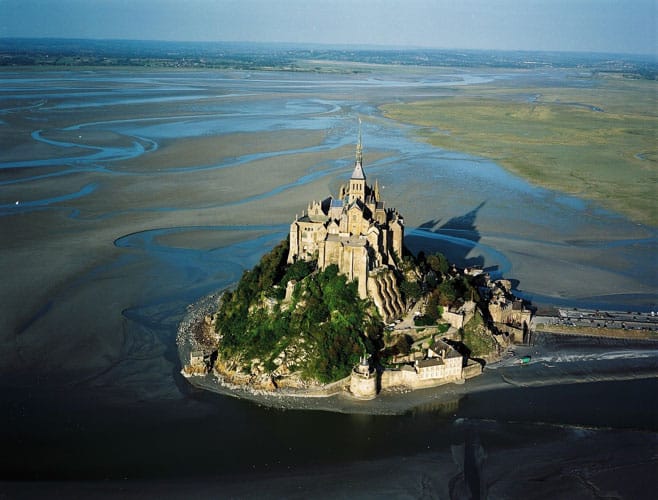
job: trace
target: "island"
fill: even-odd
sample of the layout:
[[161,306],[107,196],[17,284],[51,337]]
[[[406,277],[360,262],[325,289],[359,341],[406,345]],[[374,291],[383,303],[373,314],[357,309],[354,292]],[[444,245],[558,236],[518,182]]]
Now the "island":
[[277,405],[306,408],[304,399],[338,397],[342,400],[372,400],[382,394],[406,392],[452,383],[459,384],[480,374],[485,363],[496,361],[511,344],[530,340],[533,311],[531,305],[513,295],[510,280],[494,279],[481,268],[457,269],[441,253],[412,255],[404,246],[404,219],[399,210],[385,206],[378,182],[368,184],[364,165],[360,127],[353,172],[336,196],[312,202],[291,223],[288,237],[262,258],[258,265],[245,272],[233,290],[212,295],[193,306],[180,326],[177,340],[183,375],[197,387]]

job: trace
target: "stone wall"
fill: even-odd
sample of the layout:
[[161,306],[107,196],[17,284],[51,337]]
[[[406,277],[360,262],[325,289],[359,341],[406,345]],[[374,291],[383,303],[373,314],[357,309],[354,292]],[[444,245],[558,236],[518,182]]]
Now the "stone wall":
[[[502,333],[506,333],[508,336],[510,341],[516,344],[523,344],[528,332],[527,328],[524,332],[524,328],[505,324],[495,323],[495,327]],[[508,347],[506,345],[502,347]]]
[[404,388],[413,390],[418,389],[434,387],[453,382],[458,382],[463,380],[462,376],[454,376],[442,378],[429,378],[421,379],[413,368],[410,368],[397,370],[384,370],[381,375],[381,390]]
[[414,384],[417,378],[417,374],[413,368],[409,369],[392,370],[384,370],[381,374],[381,389],[383,390],[404,387],[409,388]]
[[368,375],[363,374],[353,371],[350,378],[350,391],[354,397],[365,400],[374,399],[377,395],[377,376],[376,371]]
[[458,329],[462,328],[466,322],[463,314],[449,311],[444,311],[442,315],[441,314],[441,319],[447,322],[453,327]]
[[482,364],[475,362],[471,362],[462,369],[462,375],[464,379],[469,379],[477,376],[482,373]]

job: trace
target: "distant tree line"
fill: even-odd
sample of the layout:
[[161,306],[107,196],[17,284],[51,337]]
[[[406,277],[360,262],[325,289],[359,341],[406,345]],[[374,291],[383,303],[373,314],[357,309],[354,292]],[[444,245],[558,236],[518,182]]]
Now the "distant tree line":
[[299,63],[303,61],[352,62],[371,64],[425,66],[514,68],[528,69],[554,67],[569,68],[588,68],[596,72],[617,73],[629,78],[655,79],[658,74],[658,62],[650,56],[588,53],[463,50],[368,48],[359,47],[347,48],[322,45],[278,44],[223,42],[177,42],[121,40],[61,39],[38,39],[0,38],[0,66],[53,65],[85,66],[89,65],[224,68],[255,70],[326,71],[321,65],[301,67]]

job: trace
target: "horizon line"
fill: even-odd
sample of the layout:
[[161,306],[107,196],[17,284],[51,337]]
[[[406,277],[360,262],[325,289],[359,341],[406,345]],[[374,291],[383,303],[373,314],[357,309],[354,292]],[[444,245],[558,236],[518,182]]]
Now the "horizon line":
[[305,47],[312,48],[316,47],[331,48],[388,51],[424,51],[470,52],[511,53],[558,54],[576,54],[648,57],[658,61],[658,52],[613,52],[590,49],[523,49],[501,48],[479,48],[447,47],[412,45],[393,45],[373,43],[339,43],[317,42],[267,41],[241,40],[169,40],[153,38],[122,38],[88,37],[44,36],[0,36],[0,40],[44,40],[83,41],[127,42],[175,44],[238,44],[268,46],[295,47]]

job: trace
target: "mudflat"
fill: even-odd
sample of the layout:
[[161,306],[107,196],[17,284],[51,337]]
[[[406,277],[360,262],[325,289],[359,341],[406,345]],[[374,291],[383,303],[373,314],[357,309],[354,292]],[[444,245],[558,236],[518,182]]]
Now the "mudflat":
[[[294,79],[286,74],[284,86],[278,72],[263,73],[253,80],[244,72],[142,72],[134,81],[121,70],[67,73],[55,90],[47,89],[54,73],[34,73],[18,94],[3,96],[0,206],[1,258],[7,272],[1,288],[2,364],[19,371],[35,364],[73,381],[98,370],[119,369],[135,345],[135,329],[151,328],[154,303],[170,312],[162,324],[174,324],[185,305],[211,290],[231,284],[285,233],[290,222],[311,201],[335,193],[352,169],[358,115],[363,119],[366,175],[379,179],[384,198],[405,215],[408,246],[413,250],[443,250],[460,265],[478,263],[516,280],[533,299],[550,303],[601,297],[603,302],[650,304],[655,296],[655,268],[651,260],[656,234],[649,226],[637,226],[575,198],[536,189],[489,162],[428,146],[414,140],[423,129],[411,128],[385,118],[377,109],[398,98],[416,102],[407,109],[435,106],[418,100],[423,95],[448,95],[455,92],[472,95],[488,91],[507,109],[502,96],[512,93],[515,101],[529,85],[526,75],[514,75],[505,92],[498,71],[485,77],[439,70],[389,68],[378,75],[336,76],[326,82],[313,75],[297,75],[302,91],[290,91]],[[535,104],[555,114],[603,113],[554,104]],[[608,105],[608,113],[626,105],[622,98]],[[4,72],[1,77],[10,83],[21,73]],[[638,93],[648,84],[636,83],[628,91]],[[647,98],[634,108],[636,115],[651,100]],[[75,89],[95,88],[94,96]],[[638,163],[652,164],[650,156]]]
[[[447,461],[455,426],[437,427],[433,393],[426,401],[411,396],[408,407],[429,403],[426,410],[393,417],[279,411],[193,389],[181,376],[175,343],[177,328],[189,305],[201,297],[231,285],[287,234],[290,222],[314,200],[333,194],[352,172],[359,116],[363,122],[364,168],[370,182],[378,178],[384,200],[404,214],[408,247],[415,251],[445,251],[458,265],[477,264],[514,281],[519,292],[541,305],[647,309],[656,303],[656,230],[591,201],[531,185],[487,159],[436,147],[418,140],[420,129],[385,117],[379,107],[399,99],[411,102],[456,92],[451,86],[461,82],[460,89],[498,78],[501,72],[461,72],[423,68],[387,70],[381,73],[373,72],[342,77],[271,72],[141,71],[138,78],[124,70],[33,72],[25,82],[20,71],[1,71],[0,84],[16,80],[0,98],[0,260],[4,272],[0,287],[0,366],[2,393],[8,412],[3,413],[4,477],[45,478],[180,474],[213,476],[219,470],[251,474],[255,462],[263,474],[276,458],[299,469],[317,459],[333,464],[422,454],[439,432]],[[555,386],[588,379],[572,400],[609,401],[603,416],[623,419],[628,408],[640,408],[642,398],[629,396],[628,385],[609,390],[616,379],[640,372],[639,380],[623,381],[641,392],[655,390],[655,347],[642,344],[602,345],[593,357],[591,347],[560,342],[535,370],[503,365],[493,387],[472,391],[450,408],[450,420],[461,414],[486,419],[494,406],[506,422],[514,419],[486,394],[500,392],[500,379],[511,389],[510,408],[525,407],[527,421],[540,421],[548,411],[533,415],[543,396],[524,406],[525,385],[555,375]],[[549,411],[560,411],[555,421],[590,424],[594,418],[584,407],[575,419],[556,388]],[[543,76],[517,74],[519,88],[532,86],[523,79]],[[469,405],[485,400],[482,412],[469,413]],[[594,396],[587,396],[595,383],[604,387]],[[532,428],[532,437],[542,434],[542,426]],[[520,435],[515,426],[505,437]]]

